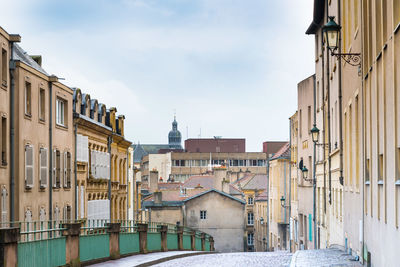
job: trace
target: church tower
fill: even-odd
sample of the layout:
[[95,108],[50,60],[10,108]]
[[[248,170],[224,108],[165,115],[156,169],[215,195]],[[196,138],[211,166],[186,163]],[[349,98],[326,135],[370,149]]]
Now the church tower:
[[168,137],[168,143],[170,148],[175,149],[182,149],[181,142],[181,138],[182,140],[181,134],[178,130],[178,124],[176,120],[176,116],[174,116],[174,120],[172,123],[172,130],[169,132]]

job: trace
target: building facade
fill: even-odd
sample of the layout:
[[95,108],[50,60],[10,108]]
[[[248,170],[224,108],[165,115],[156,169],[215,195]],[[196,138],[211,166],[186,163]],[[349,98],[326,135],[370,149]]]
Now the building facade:
[[217,136],[213,138],[205,138],[189,139],[185,140],[185,152],[193,152],[212,153],[216,152],[217,153],[242,153],[246,152],[245,149],[245,139],[222,138]]

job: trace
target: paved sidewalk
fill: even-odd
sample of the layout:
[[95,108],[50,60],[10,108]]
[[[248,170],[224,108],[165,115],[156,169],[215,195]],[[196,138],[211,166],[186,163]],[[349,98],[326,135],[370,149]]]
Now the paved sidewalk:
[[358,261],[353,261],[354,257],[347,254],[342,250],[336,249],[330,248],[332,249],[308,250],[300,250],[295,253],[292,258],[291,262],[290,267],[298,267],[321,266],[332,266],[339,267],[337,266],[350,267],[359,267],[363,265]]
[[116,260],[112,260],[96,264],[89,266],[96,267],[131,267],[140,265],[144,265],[155,261],[163,259],[167,260],[179,257],[189,256],[192,254],[196,255],[197,254],[203,254],[208,252],[200,251],[171,251],[167,252],[157,252],[145,254],[139,254],[126,257]]

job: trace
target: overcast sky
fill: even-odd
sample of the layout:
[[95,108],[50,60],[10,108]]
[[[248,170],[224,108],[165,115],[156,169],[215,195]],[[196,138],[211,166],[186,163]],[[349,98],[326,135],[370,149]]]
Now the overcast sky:
[[2,0],[2,12],[0,24],[7,32],[20,34],[22,38],[21,46],[30,54],[39,54],[43,56],[43,66],[47,72],[66,79],[64,83],[69,86],[78,87],[109,107],[116,106],[119,113],[126,115],[125,137],[135,143],[166,143],[175,109],[179,128],[184,139],[216,136],[246,138],[246,151],[261,151],[263,140],[289,140],[289,117],[295,112],[297,104],[297,83],[314,73],[314,38],[304,34],[312,19],[313,0],[74,0],[63,1],[17,0]]

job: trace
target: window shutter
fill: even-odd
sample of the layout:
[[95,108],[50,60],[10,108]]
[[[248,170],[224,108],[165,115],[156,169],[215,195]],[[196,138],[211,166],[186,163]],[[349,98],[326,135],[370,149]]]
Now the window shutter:
[[56,182],[55,186],[58,188],[60,187],[61,179],[61,154],[59,150],[56,150]]
[[110,158],[110,153],[106,153],[106,171],[105,178],[110,179],[110,163],[111,159]]
[[81,219],[85,217],[84,216],[85,212],[84,213],[85,201],[84,203],[85,199],[84,197],[85,193],[85,187],[83,186],[81,186],[80,195],[80,215]]
[[43,188],[47,187],[48,173],[47,163],[48,164],[47,148],[40,148],[40,187]]
[[93,150],[91,150],[90,157],[90,170],[91,174],[93,177],[94,179],[95,177],[95,164],[96,160],[95,155],[95,151]]
[[57,160],[57,150],[54,149],[53,152],[52,162],[52,166],[53,178],[52,176],[53,182],[53,187],[56,187],[56,182],[57,168],[56,164]]
[[67,207],[65,207],[67,206],[63,207],[63,221],[66,221],[67,219]]
[[67,152],[67,187],[70,188],[71,186],[72,169],[72,160],[71,153],[69,152]]
[[63,161],[63,186],[66,187],[67,187],[67,152],[64,152]]
[[54,210],[54,219],[56,223],[56,225],[58,224],[60,211],[57,205]]
[[25,186],[28,188],[32,188],[33,186],[34,174],[34,172],[33,167],[34,169],[33,163],[34,165],[33,158],[33,146],[31,145],[26,145],[25,148]]
[[1,193],[1,220],[2,222],[6,222],[7,220],[7,192],[6,188],[2,188]]

